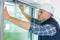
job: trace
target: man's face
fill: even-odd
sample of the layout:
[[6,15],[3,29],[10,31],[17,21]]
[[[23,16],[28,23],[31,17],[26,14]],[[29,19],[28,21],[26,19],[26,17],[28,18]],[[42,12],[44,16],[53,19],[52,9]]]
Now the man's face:
[[46,11],[41,9],[38,14],[38,20],[39,20],[43,21],[48,19],[51,15],[50,13]]

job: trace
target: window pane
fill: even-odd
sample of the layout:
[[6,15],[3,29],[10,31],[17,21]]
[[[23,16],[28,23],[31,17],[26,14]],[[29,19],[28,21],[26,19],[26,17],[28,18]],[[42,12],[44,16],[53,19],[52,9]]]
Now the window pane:
[[[39,9],[35,9],[37,8],[33,9],[34,10],[33,12],[33,16],[36,20],[38,17],[38,13]],[[33,35],[32,39],[33,37],[33,40],[38,40],[38,35],[32,34]]]
[[[30,40],[30,36],[28,35],[30,35],[29,31],[23,29],[19,27],[11,22],[7,20],[4,20],[4,40]],[[7,8],[9,15],[18,19],[21,20],[28,22],[29,22],[24,16],[21,12],[19,8],[19,5],[21,5],[16,3],[10,2],[5,2],[4,5],[4,7],[8,7]],[[30,13],[31,8],[29,6],[25,5],[24,4],[25,8],[25,11],[29,14],[27,15],[31,15],[31,11]]]

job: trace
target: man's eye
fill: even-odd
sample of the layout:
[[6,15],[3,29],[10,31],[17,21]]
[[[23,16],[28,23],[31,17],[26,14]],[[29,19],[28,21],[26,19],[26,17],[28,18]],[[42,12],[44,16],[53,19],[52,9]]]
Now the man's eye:
[[42,13],[42,11],[39,12]]

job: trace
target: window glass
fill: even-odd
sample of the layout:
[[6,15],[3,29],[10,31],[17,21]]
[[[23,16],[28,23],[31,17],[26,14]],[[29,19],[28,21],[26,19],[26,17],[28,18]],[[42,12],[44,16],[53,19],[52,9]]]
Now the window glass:
[[[30,38],[31,36],[30,34],[29,31],[25,30],[21,28],[9,21],[8,20],[4,20],[4,40],[31,40],[31,38]],[[13,2],[6,2],[4,3],[4,7],[7,7],[7,9],[10,16],[14,17],[20,20],[22,20],[27,22],[31,22],[27,20],[21,12],[21,11],[20,11],[19,6],[21,4],[13,3]],[[28,15],[31,15],[31,11],[30,10],[32,9],[28,6],[27,5],[24,5],[26,13],[28,13]],[[29,35],[30,35],[30,36]]]

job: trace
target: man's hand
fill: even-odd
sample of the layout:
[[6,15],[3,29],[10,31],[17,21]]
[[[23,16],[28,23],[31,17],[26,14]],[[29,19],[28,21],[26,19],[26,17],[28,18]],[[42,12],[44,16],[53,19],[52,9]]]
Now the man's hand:
[[25,6],[21,5],[19,7],[22,13],[23,11],[24,13],[24,7]]
[[8,14],[7,7],[5,7],[4,10],[4,18],[7,19],[11,16]]
[[27,19],[31,21],[32,17],[29,15],[27,14],[29,13],[24,12],[24,7],[25,6],[21,5],[19,7],[22,13]]

